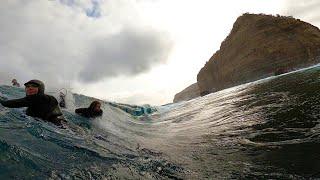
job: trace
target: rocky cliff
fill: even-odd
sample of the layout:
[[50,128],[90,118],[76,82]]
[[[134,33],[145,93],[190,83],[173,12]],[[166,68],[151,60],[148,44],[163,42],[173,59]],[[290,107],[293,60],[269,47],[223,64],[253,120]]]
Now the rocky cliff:
[[219,50],[215,53],[200,71],[197,77],[197,83],[201,94],[203,95],[237,85],[247,82],[252,81],[281,72],[284,72],[318,63],[320,54],[320,32],[318,28],[305,22],[289,17],[265,15],[248,14],[244,14],[237,19],[233,26],[232,30],[226,39],[222,43]]
[[195,98],[200,96],[199,87],[198,89],[198,85],[199,84],[195,83],[191,85],[186,88],[182,91],[175,95],[173,102],[176,103],[176,102],[185,101]]

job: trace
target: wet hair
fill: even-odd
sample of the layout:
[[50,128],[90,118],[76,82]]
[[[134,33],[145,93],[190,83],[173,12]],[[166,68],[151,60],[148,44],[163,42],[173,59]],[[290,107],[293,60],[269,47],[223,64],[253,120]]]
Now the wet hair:
[[93,101],[90,105],[89,107],[90,111],[94,111],[95,107],[99,104],[100,105],[102,104],[98,101]]

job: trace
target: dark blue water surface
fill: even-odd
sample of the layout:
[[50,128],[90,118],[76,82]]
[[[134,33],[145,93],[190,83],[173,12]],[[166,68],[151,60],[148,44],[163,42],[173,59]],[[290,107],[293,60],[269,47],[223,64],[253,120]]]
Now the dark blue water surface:
[[[0,179],[158,179],[320,179],[320,125],[320,67],[316,66],[311,68],[262,80],[228,89],[186,102],[157,107],[152,107],[152,114],[146,113],[132,114],[137,111],[124,111],[123,104],[107,103],[103,104],[104,117],[91,120],[78,116],[74,112],[74,108],[88,105],[92,98],[74,94],[68,97],[68,109],[63,110],[64,115],[68,121],[67,129],[60,129],[50,123],[26,116],[23,108],[15,109],[9,109],[0,105]],[[10,99],[24,97],[23,89],[6,86],[0,86],[0,95]],[[124,107],[138,107],[126,105]]]

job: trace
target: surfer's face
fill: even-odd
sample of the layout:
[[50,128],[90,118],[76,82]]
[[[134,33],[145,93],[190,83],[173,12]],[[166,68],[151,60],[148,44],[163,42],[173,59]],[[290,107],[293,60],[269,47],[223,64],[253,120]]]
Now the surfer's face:
[[98,112],[99,110],[100,112],[101,104],[96,104],[95,109],[94,107],[94,111]]
[[33,95],[38,94],[39,89],[38,88],[37,86],[30,84],[31,85],[26,85],[25,87],[26,95]]

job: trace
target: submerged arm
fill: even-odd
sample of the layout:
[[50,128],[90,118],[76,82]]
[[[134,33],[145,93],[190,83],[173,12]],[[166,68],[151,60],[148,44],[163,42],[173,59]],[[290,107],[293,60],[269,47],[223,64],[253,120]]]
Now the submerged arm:
[[87,111],[87,108],[79,108],[75,110],[75,113],[80,114],[81,114]]

